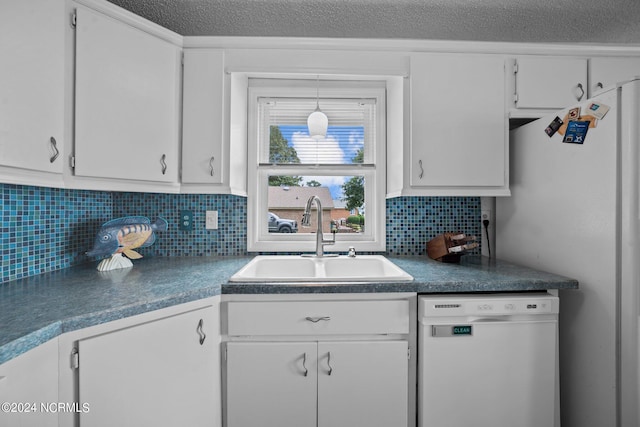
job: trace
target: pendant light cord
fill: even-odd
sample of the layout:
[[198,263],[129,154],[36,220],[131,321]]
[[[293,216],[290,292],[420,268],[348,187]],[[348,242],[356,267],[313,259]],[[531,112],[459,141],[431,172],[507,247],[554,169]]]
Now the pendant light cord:
[[320,110],[319,107],[319,75],[317,75],[317,82],[316,86],[317,92],[317,96],[316,100],[317,100],[316,110],[318,111]]

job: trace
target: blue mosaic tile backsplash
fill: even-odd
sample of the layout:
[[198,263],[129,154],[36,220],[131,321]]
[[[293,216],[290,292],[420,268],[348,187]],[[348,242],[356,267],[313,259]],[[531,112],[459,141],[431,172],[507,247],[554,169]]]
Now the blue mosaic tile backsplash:
[[84,253],[92,243],[97,229],[104,221],[112,215],[113,207],[113,199],[111,193],[105,192],[73,190],[0,184],[1,215],[0,220],[0,283],[67,267],[88,261]]
[[[246,254],[246,198],[229,195],[163,194],[153,193],[119,193],[58,189],[0,184],[0,199],[3,205],[0,220],[0,283],[59,269],[90,261],[84,253],[92,247],[95,236],[102,223],[114,218],[132,215],[140,215],[154,218],[159,215],[169,221],[169,230],[160,234],[153,246],[138,249],[144,256],[225,256]],[[427,241],[438,234],[447,231],[462,232],[480,237],[480,197],[400,197],[386,200],[387,230],[387,255],[425,255]],[[189,231],[178,230],[180,210],[190,210],[194,213],[193,229]],[[205,210],[218,210],[219,230],[205,230]]]
[[[152,221],[158,215],[168,221],[168,231],[159,233],[156,241],[152,246],[137,249],[142,255],[169,256],[219,256],[242,255],[247,254],[246,247],[246,198],[229,195],[172,194],[140,193],[114,193],[113,218],[134,215],[148,216]],[[189,210],[193,212],[193,230],[183,231],[178,228],[181,210]],[[218,210],[218,230],[205,230],[205,210]]]
[[[458,232],[476,236],[479,243],[481,234],[481,223],[480,219],[481,207],[480,197],[401,197],[386,200],[386,254],[400,256],[415,255],[426,255],[426,243],[437,235],[446,232]],[[470,253],[480,253],[480,247]]]

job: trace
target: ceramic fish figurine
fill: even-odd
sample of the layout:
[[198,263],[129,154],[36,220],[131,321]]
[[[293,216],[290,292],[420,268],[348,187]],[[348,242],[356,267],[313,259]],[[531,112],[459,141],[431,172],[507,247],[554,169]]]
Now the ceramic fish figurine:
[[141,247],[146,247],[152,245],[155,240],[155,231],[166,231],[168,227],[167,221],[159,216],[152,224],[148,217],[138,216],[130,216],[112,220],[103,224],[96,237],[93,249],[85,254],[88,256],[107,256],[121,253],[130,259],[138,259],[143,256],[133,249]]

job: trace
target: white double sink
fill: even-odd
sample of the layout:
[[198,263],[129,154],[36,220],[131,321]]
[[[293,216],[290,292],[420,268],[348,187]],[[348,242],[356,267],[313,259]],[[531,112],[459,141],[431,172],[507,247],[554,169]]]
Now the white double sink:
[[343,256],[333,257],[308,257],[289,255],[275,255],[271,256],[257,256],[229,279],[233,282],[387,282],[412,281],[413,277],[381,255],[358,255],[354,257]]

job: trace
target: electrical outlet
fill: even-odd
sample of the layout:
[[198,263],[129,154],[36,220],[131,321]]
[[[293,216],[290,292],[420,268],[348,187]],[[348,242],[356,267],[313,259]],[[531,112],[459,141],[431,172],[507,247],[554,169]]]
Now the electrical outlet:
[[206,217],[205,215],[206,220],[205,227],[207,229],[213,230],[217,230],[218,228],[218,212],[216,211],[206,211]]
[[193,229],[193,212],[189,210],[181,210],[180,213],[179,229],[185,231],[189,231]]
[[481,219],[482,221],[487,220],[491,220],[491,211],[489,210],[482,210],[481,213]]

